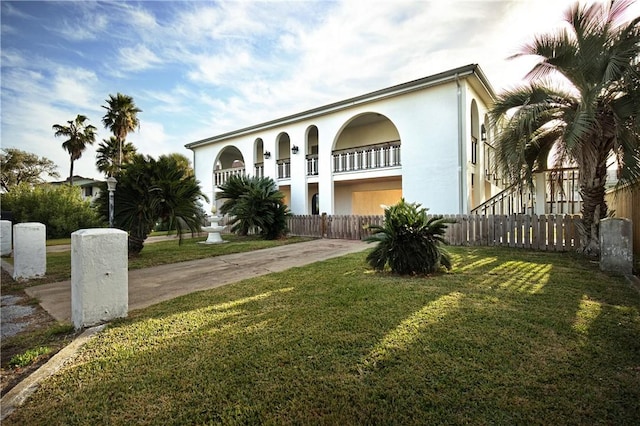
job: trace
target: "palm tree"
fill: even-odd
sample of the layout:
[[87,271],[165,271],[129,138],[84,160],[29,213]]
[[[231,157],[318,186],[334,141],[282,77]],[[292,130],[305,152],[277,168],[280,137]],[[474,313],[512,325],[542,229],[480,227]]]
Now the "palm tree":
[[233,215],[231,231],[243,236],[252,231],[259,233],[265,239],[277,239],[283,237],[287,231],[287,218],[290,214],[288,208],[284,202],[284,194],[278,190],[274,180],[268,177],[259,177],[239,175],[234,175],[229,178],[220,188],[217,198],[225,200],[220,209],[221,214]]
[[[535,55],[540,60],[528,74],[529,84],[507,91],[499,96],[490,112],[492,122],[497,129],[495,157],[500,167],[513,181],[532,183],[533,173],[547,169],[547,157],[554,154],[556,168],[564,164],[575,164],[579,169],[579,191],[582,197],[582,246],[585,254],[595,256],[599,255],[599,220],[607,216],[607,206],[604,199],[607,165],[607,161],[616,161],[621,182],[636,182],[640,177],[639,115],[640,111],[639,69],[640,47],[640,18],[624,21],[624,14],[630,3],[624,0],[614,0],[609,3],[595,3],[589,6],[573,5],[566,13],[567,28],[551,34],[539,35],[519,53],[513,56]],[[551,83],[551,76],[559,76],[563,85]]]
[[73,178],[74,162],[79,159],[86,148],[86,146],[95,143],[96,127],[86,123],[88,119],[85,115],[78,114],[74,120],[67,121],[68,125],[66,126],[55,123],[52,127],[55,132],[54,137],[62,136],[68,139],[62,143],[62,147],[70,153],[70,168],[69,183],[73,186]]
[[[199,199],[208,200],[201,191],[198,181],[192,176],[186,176],[185,171],[176,161],[166,157],[156,160],[150,156],[134,155],[130,163],[124,165],[118,177],[118,188],[115,194],[115,209],[114,218],[115,226],[128,232],[129,255],[134,256],[140,253],[144,246],[144,242],[158,221],[166,222],[170,229],[175,229],[181,243],[183,230],[188,229],[192,232],[198,232],[203,219]],[[108,209],[108,198],[107,191],[101,191],[97,202],[102,213],[106,216]]]
[[[120,171],[119,161],[120,145],[119,140],[114,136],[112,136],[108,140],[103,138],[103,142],[99,144],[97,151],[96,162],[96,166],[99,171],[104,173],[108,176],[114,176]],[[122,145],[122,164],[128,164],[137,153],[137,148],[130,142],[124,142]]]
[[138,128],[140,124],[137,114],[143,111],[136,107],[132,97],[117,92],[117,95],[109,95],[109,99],[104,101],[108,104],[101,106],[107,110],[107,112],[102,120],[103,125],[110,130],[117,139],[120,146],[120,150],[118,166],[121,166],[123,162],[123,145],[128,134]]
[[375,269],[381,271],[388,265],[392,272],[402,275],[429,274],[437,271],[442,267],[449,269],[453,266],[449,255],[440,245],[445,243],[444,236],[448,224],[456,221],[438,216],[428,217],[427,210],[416,203],[407,203],[403,198],[398,204],[385,208],[385,217],[383,226],[371,225],[366,227],[374,233],[364,240],[378,243],[376,247],[367,255],[367,262]]

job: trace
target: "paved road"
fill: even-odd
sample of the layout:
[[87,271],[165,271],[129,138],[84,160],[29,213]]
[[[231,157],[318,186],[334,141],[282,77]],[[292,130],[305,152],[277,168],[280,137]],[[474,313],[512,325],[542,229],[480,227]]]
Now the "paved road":
[[[129,271],[129,310],[139,309],[192,292],[213,288],[244,279],[284,270],[363,250],[371,245],[361,241],[322,239],[248,252],[209,258]],[[41,306],[57,320],[67,322],[71,322],[71,285],[69,281],[30,287],[25,290],[28,295],[38,299]]]

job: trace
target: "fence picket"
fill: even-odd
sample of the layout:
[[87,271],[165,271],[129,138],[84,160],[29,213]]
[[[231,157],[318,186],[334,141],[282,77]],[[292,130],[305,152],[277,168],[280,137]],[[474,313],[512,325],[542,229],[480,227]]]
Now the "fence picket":
[[[513,214],[511,215],[441,215],[446,218],[456,220],[446,228],[445,238],[450,245],[457,246],[467,245],[472,246],[505,246],[540,250],[565,251],[578,249],[580,245],[577,224],[581,219],[579,215],[533,215]],[[383,226],[385,216],[331,215],[296,215],[289,218],[288,225],[291,235],[326,238],[361,240],[373,233],[365,227],[371,225]],[[228,218],[224,218],[221,222],[228,223]]]

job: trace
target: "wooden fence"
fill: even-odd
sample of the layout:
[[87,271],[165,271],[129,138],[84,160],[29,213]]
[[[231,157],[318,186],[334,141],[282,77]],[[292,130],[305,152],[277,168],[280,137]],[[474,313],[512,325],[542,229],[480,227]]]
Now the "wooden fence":
[[[443,215],[457,222],[448,225],[446,237],[449,244],[459,246],[499,246],[525,248],[537,250],[556,251],[567,251],[577,249],[581,246],[576,223],[580,221],[580,216],[566,215],[532,215],[516,214],[512,215],[493,215],[489,216],[473,215]],[[328,215],[296,215],[289,218],[289,227],[291,235],[327,238],[361,240],[371,233],[364,227],[369,224],[382,225],[384,216]]]
[[607,203],[609,212],[613,212],[614,217],[625,218],[632,220],[633,230],[633,246],[635,255],[640,257],[640,183],[632,187],[627,186],[609,191],[605,194],[605,199]]

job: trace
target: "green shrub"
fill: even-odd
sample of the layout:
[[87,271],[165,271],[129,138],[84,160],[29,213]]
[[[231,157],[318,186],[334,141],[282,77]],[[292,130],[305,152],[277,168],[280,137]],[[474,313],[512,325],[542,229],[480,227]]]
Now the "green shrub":
[[427,214],[427,209],[416,203],[406,203],[403,198],[398,204],[385,208],[385,220],[383,226],[373,225],[367,227],[375,233],[366,238],[366,242],[378,242],[377,246],[367,257],[368,263],[377,270],[382,270],[388,265],[392,272],[403,275],[412,274],[427,274],[432,273],[443,267],[451,270],[451,262],[448,254],[440,245],[446,242],[443,237],[448,223],[452,223],[454,221],[437,216],[429,218]]
[[39,347],[37,348],[28,350],[22,354],[17,355],[13,356],[9,362],[10,367],[24,367],[29,365],[35,361],[39,356],[50,353],[51,349],[47,347]]
[[34,186],[23,184],[15,187],[9,192],[1,195],[2,210],[12,211],[14,223],[27,222],[42,222],[46,227],[47,238],[68,238],[72,232],[86,228],[104,227],[105,223],[101,220],[96,210],[91,206],[90,202],[82,199],[80,188],[76,186],[62,185],[51,185],[47,184]]

